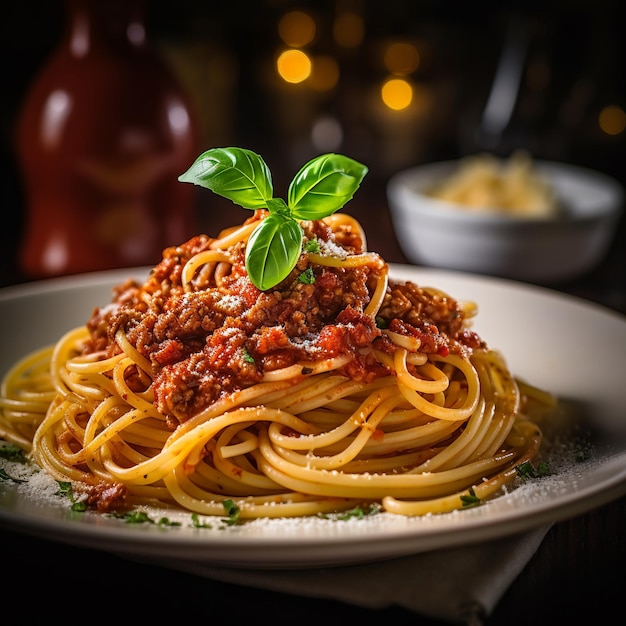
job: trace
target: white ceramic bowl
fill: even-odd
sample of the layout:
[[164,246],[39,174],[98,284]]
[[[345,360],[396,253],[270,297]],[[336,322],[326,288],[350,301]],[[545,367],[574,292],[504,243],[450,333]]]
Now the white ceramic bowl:
[[548,219],[516,217],[509,214],[476,212],[460,205],[427,196],[423,191],[446,179],[459,168],[460,161],[446,161],[419,166],[397,173],[388,181],[387,194],[392,221],[400,245],[407,259],[414,264],[499,276],[525,281],[548,284],[577,278],[589,272],[602,261],[613,239],[623,207],[624,189],[615,179],[595,171],[555,162],[533,161],[533,168],[552,188],[557,200],[564,208],[564,215]]

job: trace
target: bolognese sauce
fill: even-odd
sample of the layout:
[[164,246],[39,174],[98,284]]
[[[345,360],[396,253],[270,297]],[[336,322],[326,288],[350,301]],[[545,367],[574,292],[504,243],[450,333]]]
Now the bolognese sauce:
[[[339,371],[351,379],[368,382],[390,372],[362,348],[375,344],[379,350],[391,352],[394,348],[381,331],[384,326],[397,333],[418,338],[423,352],[445,354],[463,351],[481,346],[481,338],[464,327],[465,316],[457,301],[412,283],[390,282],[376,320],[364,313],[371,296],[367,278],[377,272],[384,262],[378,258],[372,264],[353,268],[317,267],[310,263],[309,254],[304,250],[291,274],[271,291],[261,291],[251,283],[245,270],[245,246],[235,246],[231,253],[229,272],[204,284],[202,275],[196,276],[196,292],[184,291],[181,269],[190,258],[209,247],[214,239],[200,234],[181,245],[165,249],[162,260],[143,284],[131,281],[117,287],[112,305],[95,310],[88,324],[91,339],[86,346],[86,352],[104,350],[112,355],[119,351],[115,336],[118,328],[123,328],[129,341],[151,364],[156,405],[163,414],[173,419],[172,425],[184,421],[226,395],[260,382],[265,372],[281,369],[303,361],[319,361],[347,354],[353,357]],[[333,232],[322,220],[303,223],[306,241],[316,240],[335,254],[360,252],[364,244],[357,233],[347,227]],[[301,280],[306,271],[312,272],[312,278]]]

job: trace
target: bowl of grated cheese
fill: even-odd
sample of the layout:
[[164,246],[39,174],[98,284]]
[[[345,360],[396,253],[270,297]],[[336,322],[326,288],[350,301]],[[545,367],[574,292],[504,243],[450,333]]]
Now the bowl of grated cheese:
[[397,173],[388,180],[387,195],[392,222],[399,244],[408,260],[414,264],[505,277],[523,281],[547,284],[574,279],[589,273],[603,260],[613,240],[623,209],[624,190],[618,181],[600,172],[568,164],[532,159],[526,152],[516,152],[506,159],[487,154],[477,154],[457,160],[424,164]]

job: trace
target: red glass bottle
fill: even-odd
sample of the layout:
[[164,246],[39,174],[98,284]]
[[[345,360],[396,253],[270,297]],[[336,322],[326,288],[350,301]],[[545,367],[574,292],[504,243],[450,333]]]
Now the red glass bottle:
[[177,176],[186,170],[197,156],[197,134],[192,107],[178,81],[146,39],[144,5],[142,0],[66,0],[67,28],[59,46],[36,79],[21,110],[17,139],[18,160],[23,177],[26,215],[24,239],[20,251],[20,264],[27,277],[38,278],[113,268],[156,264],[164,247],[184,242],[195,230],[193,187],[178,182]]

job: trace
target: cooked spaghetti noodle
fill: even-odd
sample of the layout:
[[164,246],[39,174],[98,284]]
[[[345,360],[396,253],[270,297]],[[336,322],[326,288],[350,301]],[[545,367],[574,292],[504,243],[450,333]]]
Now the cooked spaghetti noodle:
[[392,513],[412,516],[461,509],[466,498],[489,499],[516,476],[516,467],[537,455],[542,435],[529,410],[529,393],[537,404],[552,402],[550,397],[516,381],[501,358],[470,327],[475,305],[462,304],[441,291],[391,279],[384,259],[368,250],[360,223],[344,213],[303,224],[304,249],[292,273],[272,290],[260,291],[248,279],[243,258],[251,229],[268,214],[258,209],[248,221],[213,238],[203,235],[168,250],[143,284],[129,280],[115,289],[111,304],[95,310],[87,324],[66,334],[55,345],[22,359],[2,380],[0,435],[30,452],[35,462],[58,480],[71,481],[100,511],[156,502],[207,515],[224,515],[224,501],[233,500],[243,518],[304,516],[375,504]]

